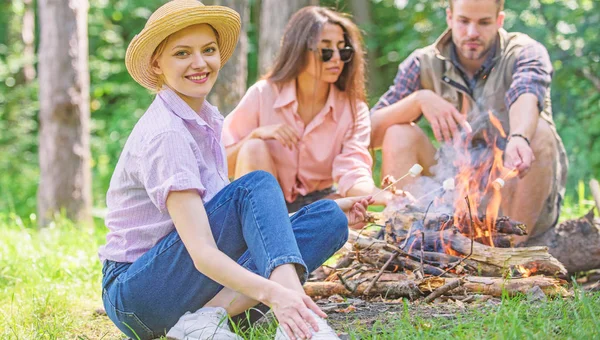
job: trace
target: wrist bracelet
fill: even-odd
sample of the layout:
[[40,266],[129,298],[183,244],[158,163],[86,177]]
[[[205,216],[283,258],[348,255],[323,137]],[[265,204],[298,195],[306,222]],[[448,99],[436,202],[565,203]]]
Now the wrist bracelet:
[[509,136],[509,140],[513,138],[514,137],[519,137],[525,140],[529,147],[530,145],[530,140],[528,138],[521,134],[512,134]]

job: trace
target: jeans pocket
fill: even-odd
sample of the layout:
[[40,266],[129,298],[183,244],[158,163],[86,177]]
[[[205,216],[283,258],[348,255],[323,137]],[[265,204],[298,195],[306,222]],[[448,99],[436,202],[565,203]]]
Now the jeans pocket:
[[152,339],[156,338],[152,330],[148,327],[139,319],[135,313],[122,311],[116,308],[110,300],[107,291],[103,290],[103,300],[106,313],[113,323],[126,335],[133,339],[138,339],[142,340],[147,339]]

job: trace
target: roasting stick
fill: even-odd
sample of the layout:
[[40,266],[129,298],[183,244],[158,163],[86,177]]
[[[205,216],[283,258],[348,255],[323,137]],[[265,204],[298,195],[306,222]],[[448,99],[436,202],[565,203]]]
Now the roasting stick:
[[444,181],[443,180],[442,186],[430,192],[425,194],[417,199],[416,199],[415,203],[423,199],[424,198],[429,196],[441,190],[443,192],[451,191],[455,189],[455,182],[453,178],[449,178]]
[[390,184],[384,188],[379,192],[372,196],[372,198],[374,198],[378,195],[390,188],[401,180],[405,178],[410,175],[411,177],[415,177],[419,175],[422,172],[423,168],[420,164],[414,164],[405,175],[404,175]]

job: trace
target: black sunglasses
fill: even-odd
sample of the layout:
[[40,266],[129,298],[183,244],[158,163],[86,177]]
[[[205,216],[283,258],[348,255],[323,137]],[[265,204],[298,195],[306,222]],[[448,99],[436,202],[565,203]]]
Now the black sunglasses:
[[[354,50],[351,46],[347,46],[340,49],[338,49],[340,57],[340,60],[345,63],[351,61],[354,54]],[[321,51],[320,52],[321,58],[323,62],[327,62],[333,58],[334,53],[334,49],[326,48],[316,49]]]

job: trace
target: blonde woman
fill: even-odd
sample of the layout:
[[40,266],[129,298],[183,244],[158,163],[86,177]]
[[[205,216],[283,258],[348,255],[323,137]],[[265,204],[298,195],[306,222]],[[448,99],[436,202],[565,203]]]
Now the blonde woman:
[[228,181],[225,151],[220,141],[223,116],[205,99],[215,83],[220,69],[232,54],[238,39],[241,18],[234,10],[219,6],[205,6],[194,0],[175,0],[164,5],[154,12],[141,32],[131,42],[126,53],[126,66],[132,77],[141,85],[158,93],[154,101],[137,123],[128,139],[114,172],[107,196],[107,243],[99,251],[103,266],[103,300],[108,316],[123,333],[132,338],[151,339],[166,335],[173,339],[240,339],[229,328],[226,317],[240,314],[260,302],[271,307],[279,322],[277,338],[310,338],[315,334],[325,338],[336,338],[335,334],[323,319],[325,315],[304,292],[302,286],[308,275],[346,242],[348,223],[362,222],[369,199],[324,201],[308,206],[289,218],[277,180],[267,172],[253,172],[233,182]]

